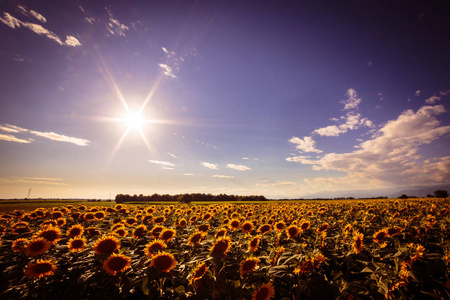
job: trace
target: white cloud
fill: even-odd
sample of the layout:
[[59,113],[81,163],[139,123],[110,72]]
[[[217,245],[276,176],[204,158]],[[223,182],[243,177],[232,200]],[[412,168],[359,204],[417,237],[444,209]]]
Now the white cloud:
[[435,106],[423,106],[416,112],[409,110],[405,111],[395,120],[391,120],[376,132],[372,139],[362,142],[358,145],[359,149],[348,153],[330,153],[317,160],[311,160],[304,156],[296,156],[287,158],[286,160],[303,164],[312,165],[314,170],[335,170],[348,174],[340,178],[320,179],[328,182],[341,183],[349,183],[365,185],[373,184],[383,188],[392,184],[403,185],[430,185],[442,183],[449,183],[450,173],[450,157],[436,158],[432,160],[422,160],[418,152],[420,145],[429,144],[435,140],[450,133],[450,126],[441,126],[435,116],[445,112],[445,108],[441,105]]
[[348,110],[356,108],[360,104],[361,100],[360,98],[357,98],[357,93],[354,89],[350,88],[349,90],[348,88],[346,95],[347,95],[347,99],[345,99],[339,102],[344,104],[344,109],[342,110]]
[[212,169],[218,169],[218,164],[215,164],[207,162],[201,162],[201,165],[207,168]]
[[150,160],[149,160],[148,162],[150,162],[150,163],[164,166],[173,167],[176,165],[172,163],[167,161]]
[[346,131],[344,131],[337,126],[335,125],[331,125],[329,126],[317,129],[313,131],[313,134],[317,134],[321,136],[337,136]]
[[31,16],[35,18],[41,22],[44,23],[48,22],[47,21],[45,17],[37,12],[33,10],[27,10],[25,6],[21,5],[18,5],[18,8],[19,12],[26,16]]
[[81,44],[75,37],[71,36],[66,36],[66,39],[65,44],[68,46],[73,46],[71,47],[80,46]]
[[[59,134],[52,132],[43,132],[32,130],[27,129],[12,125],[8,124],[3,124],[5,125],[0,125],[0,130],[15,133],[24,132],[56,141],[72,143],[79,146],[87,146],[90,142],[89,140],[77,138]],[[16,142],[18,142],[17,140],[27,141],[27,143],[34,141],[33,139],[24,140],[22,139],[17,139]],[[14,140],[9,140],[12,141]]]
[[226,168],[234,169],[240,171],[244,171],[251,170],[251,168],[244,165],[228,164],[227,164]]
[[440,91],[438,95],[434,95],[431,97],[425,100],[425,103],[430,104],[434,104],[439,101],[444,97],[448,95],[450,95],[450,90],[446,90],[448,91]]
[[217,178],[225,178],[230,179],[234,178],[234,176],[224,175],[213,175],[210,177]]
[[193,176],[196,174],[192,173],[185,173],[182,175],[187,176]]
[[172,70],[171,66],[170,68],[167,64],[164,64],[160,63],[159,66],[164,70],[164,74],[167,76],[174,78],[177,78],[177,76],[173,74]]
[[126,36],[125,31],[129,30],[129,27],[125,25],[120,23],[114,16],[112,12],[108,9],[106,7],[106,11],[108,12],[109,17],[109,21],[107,24],[106,29],[113,35]]
[[50,39],[55,41],[60,45],[77,46],[81,45],[77,39],[71,36],[67,36],[66,43],[62,42],[60,38],[54,33],[45,28],[39,24],[31,23],[27,22],[23,22],[7,13],[4,13],[3,18],[0,18],[0,21],[12,28],[18,28],[23,27],[27,28],[37,34],[45,36]]
[[12,184],[17,183],[22,184],[20,183],[32,184],[36,184],[55,185],[68,185],[62,181],[64,180],[60,178],[53,178],[33,177],[2,177],[4,178],[0,178],[0,184]]
[[293,137],[288,141],[291,143],[296,145],[295,148],[301,152],[313,152],[320,153],[324,151],[315,148],[316,142],[311,138],[313,137],[306,136],[302,139],[297,137]]
[[168,153],[169,155],[174,158],[177,158],[177,156],[169,152]]
[[0,140],[8,141],[12,142],[23,143],[30,143],[34,140],[30,139],[21,139],[16,137],[12,135],[7,134],[0,134]]
[[80,146],[87,146],[90,142],[89,140],[77,138],[59,134],[52,132],[51,132],[50,132],[28,131],[32,134],[52,140],[56,141],[65,142],[71,143]]
[[415,92],[415,96],[420,96],[421,92],[422,91],[418,90]]

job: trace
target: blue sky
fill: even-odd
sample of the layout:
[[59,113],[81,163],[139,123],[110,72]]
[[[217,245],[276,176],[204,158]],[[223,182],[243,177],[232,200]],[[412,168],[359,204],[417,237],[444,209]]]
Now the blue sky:
[[[312,3],[296,1],[70,1],[61,3],[44,1],[5,1],[0,4],[0,198],[26,197],[30,187],[32,197],[108,198],[116,194],[191,193],[262,194],[269,198],[295,198],[326,191],[352,196],[358,191],[373,192],[374,197],[387,190],[402,190],[418,186],[440,186],[450,184],[450,120],[449,116],[450,82],[450,40],[447,30],[450,24],[444,0],[427,3],[416,1],[316,1]],[[127,122],[129,113],[140,113],[136,126]]]

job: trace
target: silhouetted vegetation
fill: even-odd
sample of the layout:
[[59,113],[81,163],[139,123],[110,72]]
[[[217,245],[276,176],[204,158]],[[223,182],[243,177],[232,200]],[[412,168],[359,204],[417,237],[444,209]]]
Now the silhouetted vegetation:
[[449,194],[447,190],[440,190],[442,189],[434,191],[434,196],[437,198],[445,198],[449,196]]
[[242,196],[221,194],[217,195],[197,193],[172,195],[166,194],[158,194],[154,194],[149,196],[139,195],[118,194],[115,198],[115,203],[134,202],[178,202],[182,203],[199,202],[226,202],[249,201],[268,201],[265,197],[260,195]]

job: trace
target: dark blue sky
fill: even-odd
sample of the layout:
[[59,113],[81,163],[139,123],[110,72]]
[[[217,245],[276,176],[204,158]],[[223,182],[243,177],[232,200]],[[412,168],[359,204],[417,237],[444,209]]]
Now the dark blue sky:
[[[263,194],[268,197],[297,197],[326,190],[347,193],[356,190],[379,192],[384,188],[401,189],[417,186],[450,184],[449,127],[450,70],[449,5],[443,1],[235,1],[4,1],[0,5],[0,87],[1,95],[0,126],[0,197],[22,197],[32,187],[36,197],[103,197],[117,193],[139,194],[197,192],[239,194]],[[124,120],[128,112],[141,112],[142,124],[130,127]]]

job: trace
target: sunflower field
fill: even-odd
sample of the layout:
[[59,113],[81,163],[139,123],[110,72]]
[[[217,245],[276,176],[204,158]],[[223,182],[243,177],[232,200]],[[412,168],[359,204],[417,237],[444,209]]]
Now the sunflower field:
[[285,202],[270,202],[263,204],[227,204],[188,205],[184,204],[139,206],[119,204],[111,207],[75,205],[2,213],[0,217],[0,299],[9,299],[266,299],[450,299],[450,213],[450,200],[434,199],[400,199]]

